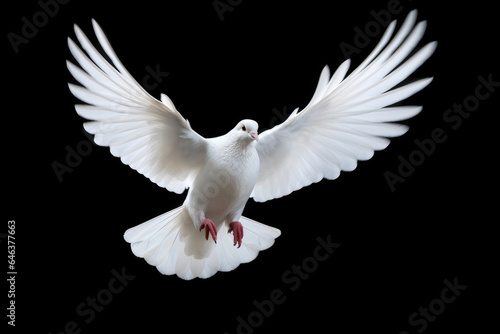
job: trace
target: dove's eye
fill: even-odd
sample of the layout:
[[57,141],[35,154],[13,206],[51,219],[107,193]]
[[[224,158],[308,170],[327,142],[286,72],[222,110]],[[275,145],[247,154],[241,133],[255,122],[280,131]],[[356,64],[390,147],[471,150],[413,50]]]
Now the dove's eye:
[[246,127],[243,125],[241,129],[243,130],[241,131],[246,131]]

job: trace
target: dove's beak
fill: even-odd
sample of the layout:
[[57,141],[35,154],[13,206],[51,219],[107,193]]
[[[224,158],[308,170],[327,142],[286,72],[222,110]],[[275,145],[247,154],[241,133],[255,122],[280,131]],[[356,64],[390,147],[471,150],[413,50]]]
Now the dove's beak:
[[252,138],[258,142],[259,138],[257,132],[255,131],[250,131],[249,133]]

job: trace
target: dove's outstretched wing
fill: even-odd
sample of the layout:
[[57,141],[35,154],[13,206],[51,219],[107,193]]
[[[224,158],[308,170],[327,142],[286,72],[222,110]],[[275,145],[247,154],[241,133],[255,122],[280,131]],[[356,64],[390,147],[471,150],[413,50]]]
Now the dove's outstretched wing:
[[358,68],[345,78],[350,62],[346,60],[331,77],[327,66],[322,72],[315,92],[309,104],[300,113],[295,111],[281,124],[261,134],[257,147],[261,163],[258,179],[251,196],[257,201],[264,201],[281,197],[324,178],[331,179],[337,178],[341,171],[352,171],[356,166],[358,160],[369,160],[376,150],[381,150],[387,147],[389,143],[388,137],[395,137],[404,134],[408,127],[390,122],[408,119],[420,112],[421,106],[390,106],[409,97],[422,89],[430,83],[432,78],[423,79],[395,88],[431,56],[437,46],[436,42],[429,43],[406,60],[409,55],[415,48],[425,32],[426,22],[422,21],[416,25],[416,10],[408,14],[398,33],[390,40],[395,28],[396,22],[391,23],[377,46]]
[[81,116],[92,121],[84,124],[84,128],[90,133],[95,135],[94,141],[100,146],[109,146],[112,154],[121,158],[122,162],[144,175],[160,186],[177,193],[181,193],[190,186],[198,172],[205,162],[207,144],[204,138],[192,130],[188,121],[183,118],[168,97],[162,94],[161,101],[154,98],[143,89],[124,67],[116,55],[98,24],[93,20],[94,31],[102,48],[113,64],[109,63],[95,48],[81,30],[75,24],[75,34],[86,54],[68,37],[68,43],[70,51],[81,68],[68,61],[67,66],[72,75],[82,86],[69,84],[69,88],[75,97],[88,104],[75,106],[77,113]]

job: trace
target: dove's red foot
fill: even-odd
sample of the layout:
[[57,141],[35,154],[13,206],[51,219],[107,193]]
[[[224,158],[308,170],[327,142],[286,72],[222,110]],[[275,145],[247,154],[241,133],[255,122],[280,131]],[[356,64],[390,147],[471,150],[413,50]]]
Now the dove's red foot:
[[243,227],[241,223],[237,221],[234,221],[229,224],[229,226],[228,233],[233,232],[234,240],[234,244],[232,245],[236,245],[238,242],[238,248],[240,247],[242,243],[243,233]]
[[205,237],[207,241],[209,237],[209,233],[211,235],[215,243],[217,243],[217,232],[214,222],[209,219],[204,218],[202,223],[200,227],[200,231],[204,228],[206,227],[205,233]]

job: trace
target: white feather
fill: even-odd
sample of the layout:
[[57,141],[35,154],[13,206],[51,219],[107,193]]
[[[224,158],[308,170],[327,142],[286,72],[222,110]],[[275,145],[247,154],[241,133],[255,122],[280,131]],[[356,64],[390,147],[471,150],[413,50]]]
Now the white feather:
[[79,115],[93,121],[84,125],[87,131],[95,135],[94,141],[101,146],[109,146],[112,154],[121,158],[123,162],[169,190],[180,193],[188,188],[205,161],[206,147],[206,140],[191,129],[190,125],[177,111],[170,100],[166,96],[162,96],[163,103],[153,98],[136,82],[119,61],[99,26],[92,21],[99,41],[109,58],[113,61],[113,66],[98,52],[78,26],[75,26],[75,35],[88,56],[69,38],[68,43],[71,52],[81,69],[67,61],[69,71],[82,86],[69,84],[70,91],[78,98],[89,105],[79,105],[75,107]]
[[135,255],[144,259],[150,264],[156,267],[162,274],[169,275],[176,274],[180,277],[188,280],[196,277],[207,278],[219,271],[232,271],[241,264],[250,262],[256,258],[259,252],[272,246],[276,238],[280,236],[280,231],[242,216],[240,220],[244,227],[244,235],[245,241],[240,248],[233,247],[233,236],[227,233],[227,225],[223,225],[218,232],[217,244],[204,240],[203,234],[196,229],[185,207],[181,206],[139,225],[127,230],[124,235],[125,240],[131,244],[132,250]]
[[415,48],[425,32],[426,25],[425,21],[416,24],[417,11],[410,12],[396,35],[390,40],[396,24],[394,21],[389,25],[380,42],[360,66],[344,79],[350,61],[345,61],[328,81],[329,70],[326,66],[321,74],[317,87],[309,104],[294,117],[290,117],[281,124],[261,134],[258,149],[261,165],[257,182],[251,196],[257,201],[265,201],[286,195],[323,178],[332,179],[337,178],[341,171],[351,171],[357,166],[357,161],[370,159],[376,150],[384,149],[390,143],[387,138],[400,136],[408,130],[407,126],[390,123],[407,119],[419,113],[422,107],[390,107],[426,87],[433,78],[423,79],[395,88],[429,58],[435,50],[437,43],[431,42],[405,61],[407,57]]

